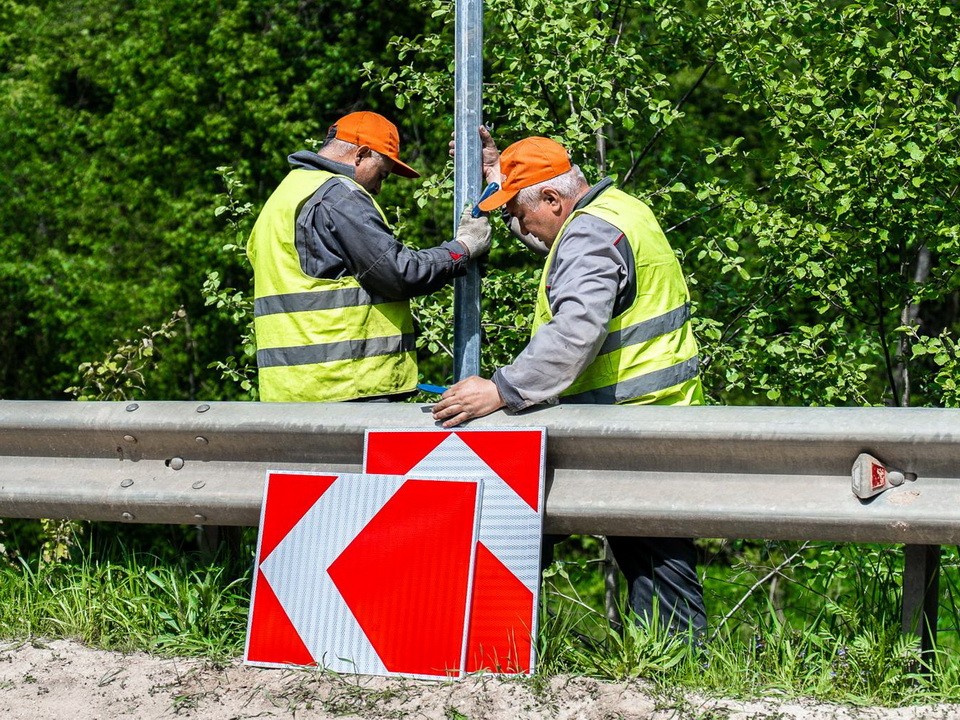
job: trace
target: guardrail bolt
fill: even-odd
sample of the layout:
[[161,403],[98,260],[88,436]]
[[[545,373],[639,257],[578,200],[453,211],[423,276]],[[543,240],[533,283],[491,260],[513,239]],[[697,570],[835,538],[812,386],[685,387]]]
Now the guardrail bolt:
[[208,445],[208,441],[205,437],[199,436],[195,438],[195,440],[198,445]]
[[128,512],[123,512],[121,515],[121,519],[124,521],[132,521],[136,518],[135,517],[134,515]]
[[132,403],[126,406],[126,410],[127,412],[131,412],[136,411],[139,407],[140,406],[136,403]]
[[174,470],[179,470],[183,468],[185,463],[183,459],[179,457],[175,457],[166,461],[167,466]]
[[121,481],[120,485],[125,488],[128,487],[132,486],[134,483],[133,479],[128,478]]
[[136,443],[137,441],[136,437],[135,437],[131,435],[124,435],[123,439],[124,439],[125,442],[132,443]]
[[204,413],[210,409],[210,405],[208,404],[201,404],[201,405],[197,407],[196,412],[200,413]]
[[204,487],[206,482],[202,481],[198,481],[200,480],[196,481],[192,484],[192,488],[198,490]]
[[199,522],[203,522],[207,520],[206,516],[202,514],[195,514],[193,518]]

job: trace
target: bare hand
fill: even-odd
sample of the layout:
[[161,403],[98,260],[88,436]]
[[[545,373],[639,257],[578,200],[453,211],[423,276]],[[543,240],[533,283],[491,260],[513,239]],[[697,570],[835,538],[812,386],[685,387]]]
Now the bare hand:
[[473,418],[485,416],[505,405],[494,382],[475,376],[471,376],[453,385],[444,392],[440,400],[433,407],[433,418],[437,421],[443,421],[443,427],[453,427]]
[[[479,131],[481,142],[481,152],[482,172],[486,183],[496,182],[501,184],[502,178],[500,171],[500,153],[493,138],[489,131],[485,126],[481,125]],[[456,144],[455,137],[455,133],[452,133],[449,145],[449,153],[451,157],[455,157]]]
[[481,151],[482,169],[483,175],[487,183],[495,182],[502,183],[502,176],[500,170],[500,153],[493,138],[489,131],[485,126],[481,125],[479,130],[482,146]]

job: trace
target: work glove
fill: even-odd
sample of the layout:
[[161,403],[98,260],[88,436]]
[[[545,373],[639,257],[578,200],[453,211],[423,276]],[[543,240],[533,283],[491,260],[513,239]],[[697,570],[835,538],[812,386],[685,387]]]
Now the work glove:
[[491,228],[488,218],[484,216],[477,218],[471,217],[471,211],[468,207],[461,215],[455,239],[465,248],[469,257],[473,260],[489,251],[490,246]]

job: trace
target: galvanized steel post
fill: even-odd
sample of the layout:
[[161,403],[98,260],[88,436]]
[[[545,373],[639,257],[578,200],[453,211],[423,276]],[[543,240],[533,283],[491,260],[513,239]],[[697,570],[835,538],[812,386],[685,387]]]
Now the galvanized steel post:
[[[482,0],[456,0],[455,33],[455,138],[457,151],[455,156],[454,225],[458,223],[461,210],[479,197],[481,176],[479,127],[482,121],[482,50],[483,36],[482,19],[483,13]],[[480,278],[476,262],[471,262],[466,274],[455,281],[454,322],[454,379],[458,380],[480,373]]]
[[940,557],[942,547],[937,544],[915,545],[907,544],[904,548],[904,569],[902,581],[902,632],[919,637],[923,662],[927,669],[933,668],[938,622]]

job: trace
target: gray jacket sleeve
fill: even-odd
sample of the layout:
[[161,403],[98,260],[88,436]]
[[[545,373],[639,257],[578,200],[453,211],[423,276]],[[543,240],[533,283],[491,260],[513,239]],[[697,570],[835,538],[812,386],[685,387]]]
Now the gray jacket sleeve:
[[496,371],[492,378],[508,408],[515,411],[540,403],[554,401],[594,359],[606,337],[608,324],[613,314],[617,297],[628,285],[628,267],[617,245],[624,241],[618,229],[604,221],[591,215],[580,215],[571,222],[561,238],[547,277],[547,295],[553,318],[540,327],[527,346],[511,364]]
[[468,257],[465,249],[456,241],[446,242],[437,247],[420,250],[408,248],[396,239],[368,196],[346,181],[334,179],[324,185],[299,216],[297,232],[302,264],[310,276],[336,278],[351,274],[371,294],[390,299],[404,299],[433,292],[464,272]]

